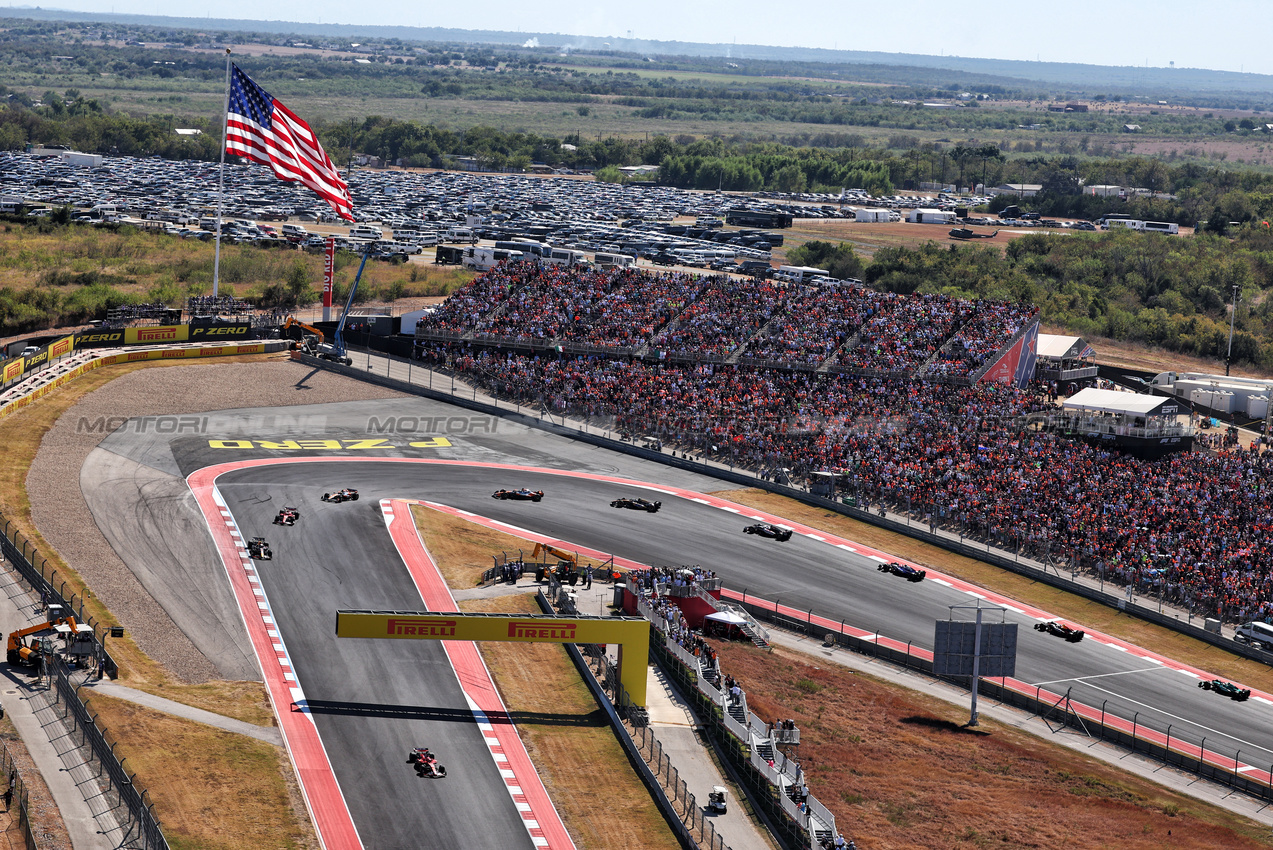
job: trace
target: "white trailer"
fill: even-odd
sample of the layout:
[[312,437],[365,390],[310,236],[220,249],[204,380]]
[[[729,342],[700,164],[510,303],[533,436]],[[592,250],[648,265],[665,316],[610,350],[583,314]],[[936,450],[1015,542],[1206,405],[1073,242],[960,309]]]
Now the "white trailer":
[[924,208],[919,208],[908,211],[907,220],[912,223],[924,223],[949,224],[954,222],[956,217],[953,211],[945,211],[936,209]]
[[521,252],[495,248],[478,246],[465,249],[461,263],[466,268],[481,272],[489,271],[503,262],[519,260],[524,256]]

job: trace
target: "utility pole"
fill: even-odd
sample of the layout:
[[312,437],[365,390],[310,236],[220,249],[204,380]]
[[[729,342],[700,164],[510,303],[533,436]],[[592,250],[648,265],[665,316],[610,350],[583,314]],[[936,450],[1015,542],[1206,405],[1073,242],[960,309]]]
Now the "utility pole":
[[1232,288],[1233,292],[1230,331],[1228,342],[1228,347],[1226,357],[1226,378],[1230,373],[1230,365],[1232,350],[1232,344],[1234,332],[1234,326],[1236,315],[1236,308],[1238,297],[1238,292],[1239,286],[1235,284]]

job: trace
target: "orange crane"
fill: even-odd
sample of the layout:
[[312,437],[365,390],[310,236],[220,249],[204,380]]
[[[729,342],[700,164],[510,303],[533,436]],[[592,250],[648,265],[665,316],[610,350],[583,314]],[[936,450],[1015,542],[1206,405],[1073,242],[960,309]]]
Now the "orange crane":
[[[53,651],[52,638],[55,636],[69,642],[92,642],[95,638],[92,626],[78,623],[73,616],[67,616],[30,626],[10,633],[7,642],[7,661],[11,664],[33,665],[37,656],[42,652],[49,653]],[[52,630],[52,635],[40,634]]]

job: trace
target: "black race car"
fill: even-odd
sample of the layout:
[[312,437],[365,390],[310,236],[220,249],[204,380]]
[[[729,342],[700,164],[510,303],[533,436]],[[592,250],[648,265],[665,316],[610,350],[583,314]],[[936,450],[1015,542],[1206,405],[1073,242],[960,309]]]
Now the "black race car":
[[285,507],[278,512],[272,523],[279,525],[293,526],[299,519],[299,512],[297,508],[293,507]]
[[1076,643],[1082,640],[1085,635],[1084,631],[1071,626],[1059,620],[1051,620],[1034,624],[1034,630],[1048,633],[1063,638],[1069,642]]
[[656,513],[661,508],[661,501],[652,501],[642,498],[628,498],[624,497],[613,500],[609,503],[612,508],[621,508],[646,511],[650,513]]
[[744,533],[758,535],[767,538],[782,542],[789,540],[793,534],[793,530],[774,525],[767,523],[758,523],[744,528]]
[[926,571],[919,568],[898,562],[880,563],[877,570],[886,572],[903,577],[912,582],[918,582],[923,580],[926,576]]
[[544,491],[534,491],[524,488],[514,490],[501,489],[494,492],[492,497],[499,500],[528,500],[534,502],[540,502],[544,496]]
[[272,560],[272,551],[264,538],[258,537],[252,537],[247,545],[247,549],[251,558],[257,560]]
[[1251,694],[1251,690],[1241,688],[1237,685],[1223,680],[1216,679],[1214,680],[1206,680],[1198,682],[1198,687],[1207,690],[1213,691],[1219,694],[1230,698],[1235,701],[1244,701],[1250,698]]
[[330,493],[324,493],[321,500],[327,502],[340,503],[346,501],[357,501],[359,496],[357,489],[345,488],[338,491]]

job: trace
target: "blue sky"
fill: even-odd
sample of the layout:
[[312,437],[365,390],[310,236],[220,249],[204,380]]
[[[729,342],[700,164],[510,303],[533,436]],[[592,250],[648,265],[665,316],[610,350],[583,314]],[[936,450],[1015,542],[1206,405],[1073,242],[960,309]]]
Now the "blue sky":
[[394,24],[555,33],[684,41],[814,47],[1112,65],[1203,68],[1273,74],[1273,52],[1267,49],[1268,0],[1220,0],[1208,4],[1190,0],[1160,0],[1150,3],[1121,0],[1065,0],[1059,3],[985,0],[915,0],[875,2],[812,0],[796,3],[749,0],[703,3],[666,0],[631,2],[556,0],[485,0],[473,3],[408,0],[271,0],[186,0],[179,7],[159,0],[57,0],[44,7],[87,11],[355,24]]

